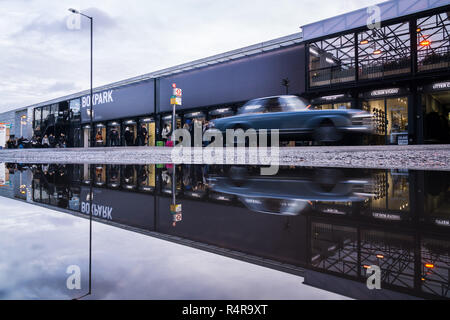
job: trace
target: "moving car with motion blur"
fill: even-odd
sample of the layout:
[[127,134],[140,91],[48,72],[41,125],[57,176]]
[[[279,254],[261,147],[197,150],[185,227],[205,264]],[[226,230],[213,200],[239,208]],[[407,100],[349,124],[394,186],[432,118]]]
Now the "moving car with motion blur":
[[271,129],[279,129],[280,140],[311,140],[319,142],[336,142],[342,140],[345,136],[359,134],[368,134],[372,132],[372,119],[373,115],[365,111],[353,109],[339,110],[314,110],[307,101],[297,96],[291,95],[282,95],[255,99],[248,102],[239,110],[237,115],[218,119],[211,121],[209,127],[225,133],[227,129],[231,129],[235,130],[240,129],[246,130],[253,129],[257,131],[261,129],[268,129],[268,135]]

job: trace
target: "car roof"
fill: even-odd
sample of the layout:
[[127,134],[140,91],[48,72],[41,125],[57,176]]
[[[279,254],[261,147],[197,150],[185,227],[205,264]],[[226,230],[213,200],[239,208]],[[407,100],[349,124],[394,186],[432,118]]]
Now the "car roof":
[[282,97],[285,98],[294,97],[299,98],[298,96],[294,95],[278,95],[274,96],[270,96],[257,98],[255,98],[248,101],[259,100],[265,99],[278,98]]

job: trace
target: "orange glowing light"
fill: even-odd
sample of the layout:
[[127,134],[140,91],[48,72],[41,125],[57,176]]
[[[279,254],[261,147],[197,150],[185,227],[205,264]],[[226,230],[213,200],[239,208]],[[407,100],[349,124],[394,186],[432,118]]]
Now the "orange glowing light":
[[424,46],[422,47],[428,46],[432,43],[431,42],[430,40],[424,40],[420,42],[420,46]]
[[417,28],[416,30],[418,33],[421,32],[421,28]]
[[370,42],[367,40],[361,40],[360,43],[362,45],[367,44]]
[[368,265],[367,265],[362,266],[366,269],[370,269],[371,267]]
[[425,266],[426,268],[430,268],[430,269],[434,268],[434,264],[430,263],[426,263]]
[[385,256],[381,254],[377,254],[376,257],[379,259],[383,259],[384,257]]
[[379,49],[378,49],[374,51],[373,52],[374,55],[378,55],[382,53],[383,52]]

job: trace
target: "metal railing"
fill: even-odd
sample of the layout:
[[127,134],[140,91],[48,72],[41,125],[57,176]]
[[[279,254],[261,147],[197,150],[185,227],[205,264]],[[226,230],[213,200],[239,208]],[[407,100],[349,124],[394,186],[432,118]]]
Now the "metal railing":
[[422,71],[432,70],[444,68],[450,68],[450,46],[445,46],[440,48],[435,49],[431,49],[427,48],[428,49],[419,50],[417,54],[418,61],[417,63],[419,72]]

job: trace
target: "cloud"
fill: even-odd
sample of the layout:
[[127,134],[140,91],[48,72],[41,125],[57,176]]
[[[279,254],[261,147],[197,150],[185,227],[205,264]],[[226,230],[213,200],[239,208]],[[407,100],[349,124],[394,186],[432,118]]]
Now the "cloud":
[[[17,40],[18,37],[25,36],[32,34],[36,34],[43,38],[55,36],[67,35],[69,31],[90,31],[88,19],[76,14],[69,14],[58,19],[55,19],[46,14],[41,14],[23,27],[21,30],[10,35],[10,38]],[[94,7],[93,7],[80,11],[84,14],[93,17],[94,23],[94,28],[96,33],[110,32],[119,27],[120,18],[113,18],[104,11]]]
[[[98,86],[257,43],[297,32],[302,25],[379,2],[379,0],[340,0],[306,1],[290,0],[279,1],[267,0],[229,0],[220,2],[207,0],[175,0],[171,2],[139,0],[124,1],[114,0],[100,2],[89,0],[62,1],[39,0],[28,1],[0,0],[0,10],[3,14],[0,20],[0,51],[2,55],[0,74],[8,76],[0,78],[0,112],[41,102],[89,88],[89,20],[79,16],[81,29],[72,30],[67,27],[68,19],[74,18],[67,9],[73,7],[94,18],[94,86]],[[53,85],[61,91],[51,91]]]

